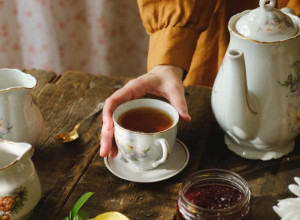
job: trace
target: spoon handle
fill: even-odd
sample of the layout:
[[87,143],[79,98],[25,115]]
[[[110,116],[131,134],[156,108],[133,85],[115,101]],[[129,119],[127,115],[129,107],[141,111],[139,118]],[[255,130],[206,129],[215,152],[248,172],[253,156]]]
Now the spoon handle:
[[93,111],[78,123],[79,124],[80,124],[97,113],[101,111],[102,111],[102,110],[104,106],[104,102],[100,102]]

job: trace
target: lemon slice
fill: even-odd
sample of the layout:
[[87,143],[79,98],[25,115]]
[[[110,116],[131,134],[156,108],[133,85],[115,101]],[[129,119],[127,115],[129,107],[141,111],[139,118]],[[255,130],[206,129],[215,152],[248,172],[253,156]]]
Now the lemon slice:
[[98,215],[92,220],[131,220],[128,217],[119,212],[113,211],[109,212],[106,212]]

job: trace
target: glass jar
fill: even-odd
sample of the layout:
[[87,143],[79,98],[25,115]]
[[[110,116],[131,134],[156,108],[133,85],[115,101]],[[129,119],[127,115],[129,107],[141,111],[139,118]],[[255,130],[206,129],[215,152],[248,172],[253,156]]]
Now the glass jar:
[[209,169],[197,172],[185,180],[182,184],[179,191],[179,196],[177,206],[177,220],[250,220],[252,215],[251,206],[251,194],[247,182],[239,175],[230,171],[218,169]]

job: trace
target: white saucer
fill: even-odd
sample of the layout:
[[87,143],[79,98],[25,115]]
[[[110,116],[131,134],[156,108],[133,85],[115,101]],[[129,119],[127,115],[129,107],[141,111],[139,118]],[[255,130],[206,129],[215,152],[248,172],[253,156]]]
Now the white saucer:
[[156,168],[151,170],[145,171],[135,169],[124,159],[120,153],[114,158],[105,157],[104,160],[106,166],[113,174],[122,179],[134,182],[145,183],[155,182],[164,180],[174,176],[184,169],[187,164],[189,160],[189,152],[187,148],[184,143],[177,139],[169,157],[168,161],[166,163],[162,164]]

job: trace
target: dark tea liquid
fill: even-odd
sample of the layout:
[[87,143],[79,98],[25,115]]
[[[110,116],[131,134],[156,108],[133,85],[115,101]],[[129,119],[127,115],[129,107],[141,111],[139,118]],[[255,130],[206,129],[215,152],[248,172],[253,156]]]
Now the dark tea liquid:
[[172,126],[173,122],[173,120],[169,114],[164,111],[154,108],[147,107],[143,107],[141,108],[136,108],[128,111],[124,113],[120,116],[118,120],[118,124],[124,128],[129,130],[134,131],[146,133],[152,133],[162,131],[167,129]]

